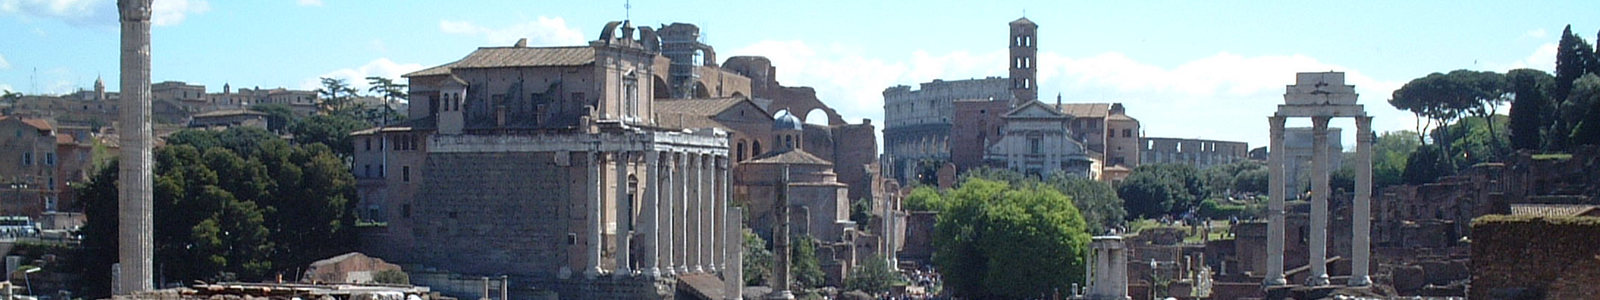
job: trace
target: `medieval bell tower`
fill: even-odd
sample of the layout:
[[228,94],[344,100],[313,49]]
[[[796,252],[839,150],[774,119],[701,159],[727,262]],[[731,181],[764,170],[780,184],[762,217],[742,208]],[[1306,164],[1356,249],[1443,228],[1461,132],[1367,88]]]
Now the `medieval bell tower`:
[[1010,51],[1010,78],[1012,82],[1011,90],[1014,97],[1011,107],[1015,107],[1029,101],[1037,100],[1037,83],[1036,56],[1037,52],[1036,39],[1037,25],[1024,17],[1009,23],[1010,29],[1009,47]]

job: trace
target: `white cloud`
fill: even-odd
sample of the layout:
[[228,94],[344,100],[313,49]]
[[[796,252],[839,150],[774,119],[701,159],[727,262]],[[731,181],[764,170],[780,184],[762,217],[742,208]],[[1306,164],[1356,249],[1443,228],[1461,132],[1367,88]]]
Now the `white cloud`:
[[24,17],[58,19],[76,25],[115,25],[117,13],[114,0],[0,0],[0,16],[9,16],[14,15]]
[[11,64],[7,61],[3,55],[0,55],[0,69],[7,69],[11,68]]
[[157,26],[168,26],[177,25],[185,20],[188,15],[195,14],[201,14],[210,10],[210,6],[208,2],[204,0],[159,0],[153,2],[152,13],[152,25]]
[[[1390,94],[1405,82],[1371,78],[1359,71],[1299,55],[1244,56],[1225,52],[1199,58],[1171,67],[1155,66],[1117,52],[1108,52],[1086,57],[1066,57],[1053,52],[1042,52],[1039,58],[1040,99],[1049,102],[1060,92],[1066,103],[1119,102],[1127,106],[1130,115],[1141,120],[1148,136],[1246,141],[1260,146],[1266,142],[1266,119],[1282,101],[1284,86],[1293,84],[1295,72],[1346,71],[1348,84],[1356,85],[1362,103],[1375,118],[1374,129],[1380,132],[1412,128],[1411,114],[1395,110],[1385,102]],[[1007,75],[1006,49],[982,53],[954,52],[939,54],[915,51],[901,61],[868,58],[861,49],[843,45],[814,46],[798,41],[763,41],[732,51],[728,54],[765,56],[772,60],[779,80],[784,86],[809,86],[815,88],[819,98],[850,120],[883,118],[881,93],[885,88],[896,85],[915,85],[935,79],[955,80]],[[1350,127],[1354,124],[1346,120],[1334,126]],[[1354,142],[1352,129],[1345,140]]]
[[1524,34],[1524,37],[1528,37],[1536,39],[1540,39],[1544,38],[1547,34],[1546,30],[1542,28],[1530,30]]
[[321,0],[298,0],[296,5],[303,6],[314,6],[319,7],[324,5],[323,1]]
[[1494,65],[1495,67],[1490,69],[1502,72],[1508,71],[1512,69],[1528,68],[1553,72],[1555,69],[1555,61],[1558,45],[1555,41],[1537,46],[1528,57],[1503,65]]
[[462,21],[440,20],[439,25],[440,30],[445,33],[472,36],[480,36],[486,39],[488,43],[510,45],[519,39],[524,38],[529,38],[529,46],[562,46],[584,44],[586,40],[578,29],[568,26],[561,17],[551,18],[540,16],[535,20],[515,24],[502,28],[491,28],[477,25],[469,21]]
[[338,78],[346,80],[352,87],[364,93],[370,85],[366,77],[377,76],[393,79],[404,83],[401,75],[422,69],[423,65],[415,63],[397,63],[387,58],[379,58],[359,67],[341,69],[328,72],[314,78],[307,79],[302,82],[301,88],[307,90],[313,90],[321,88],[320,78]]
[[[115,0],[0,0],[0,16],[18,15],[23,17],[57,19],[71,24],[83,26],[115,26],[118,21],[118,13]],[[204,13],[210,10],[210,4],[205,0],[155,0],[152,5],[152,24],[156,26],[168,26],[180,24],[188,15]]]

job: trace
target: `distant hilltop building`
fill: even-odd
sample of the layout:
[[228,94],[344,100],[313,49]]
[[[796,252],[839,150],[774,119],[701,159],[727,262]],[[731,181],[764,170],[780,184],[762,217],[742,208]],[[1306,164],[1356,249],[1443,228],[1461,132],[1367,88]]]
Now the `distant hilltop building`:
[[916,91],[907,86],[894,86],[884,90],[885,142],[884,162],[887,175],[902,182],[931,180],[931,171],[945,164],[952,164],[960,171],[983,166],[1006,168],[1025,173],[1043,175],[1060,172],[1110,181],[1126,176],[1127,171],[1139,164],[1140,123],[1128,115],[1121,103],[1062,103],[1060,95],[1053,104],[1039,101],[1037,75],[1037,24],[1025,18],[1008,23],[1009,76],[950,81],[938,80],[921,84]]

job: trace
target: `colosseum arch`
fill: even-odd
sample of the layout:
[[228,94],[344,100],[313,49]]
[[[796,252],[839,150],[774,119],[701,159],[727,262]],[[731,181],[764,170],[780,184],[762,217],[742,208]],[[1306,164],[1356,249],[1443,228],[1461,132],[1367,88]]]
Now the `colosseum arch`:
[[796,115],[801,119],[803,123],[810,124],[814,124],[827,126],[831,116],[825,111],[819,108],[814,108],[802,115]]
[[[815,98],[814,94],[810,97],[792,97],[789,99],[778,99],[769,105],[769,111],[775,111],[787,110],[793,112],[806,112],[806,115],[794,115],[803,122],[812,123],[808,119],[814,110],[820,110],[827,115],[827,125],[842,125],[846,124],[843,118],[833,109],[827,106]],[[774,113],[775,118],[778,114]],[[801,98],[796,100],[793,98]]]

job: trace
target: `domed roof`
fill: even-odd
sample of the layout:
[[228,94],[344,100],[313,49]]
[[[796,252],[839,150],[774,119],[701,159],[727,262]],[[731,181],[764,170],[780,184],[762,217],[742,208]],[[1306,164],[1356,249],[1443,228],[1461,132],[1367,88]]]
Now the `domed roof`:
[[803,130],[802,125],[803,123],[796,117],[784,110],[780,115],[776,116],[773,125],[772,130],[777,131],[790,130],[799,131]]

